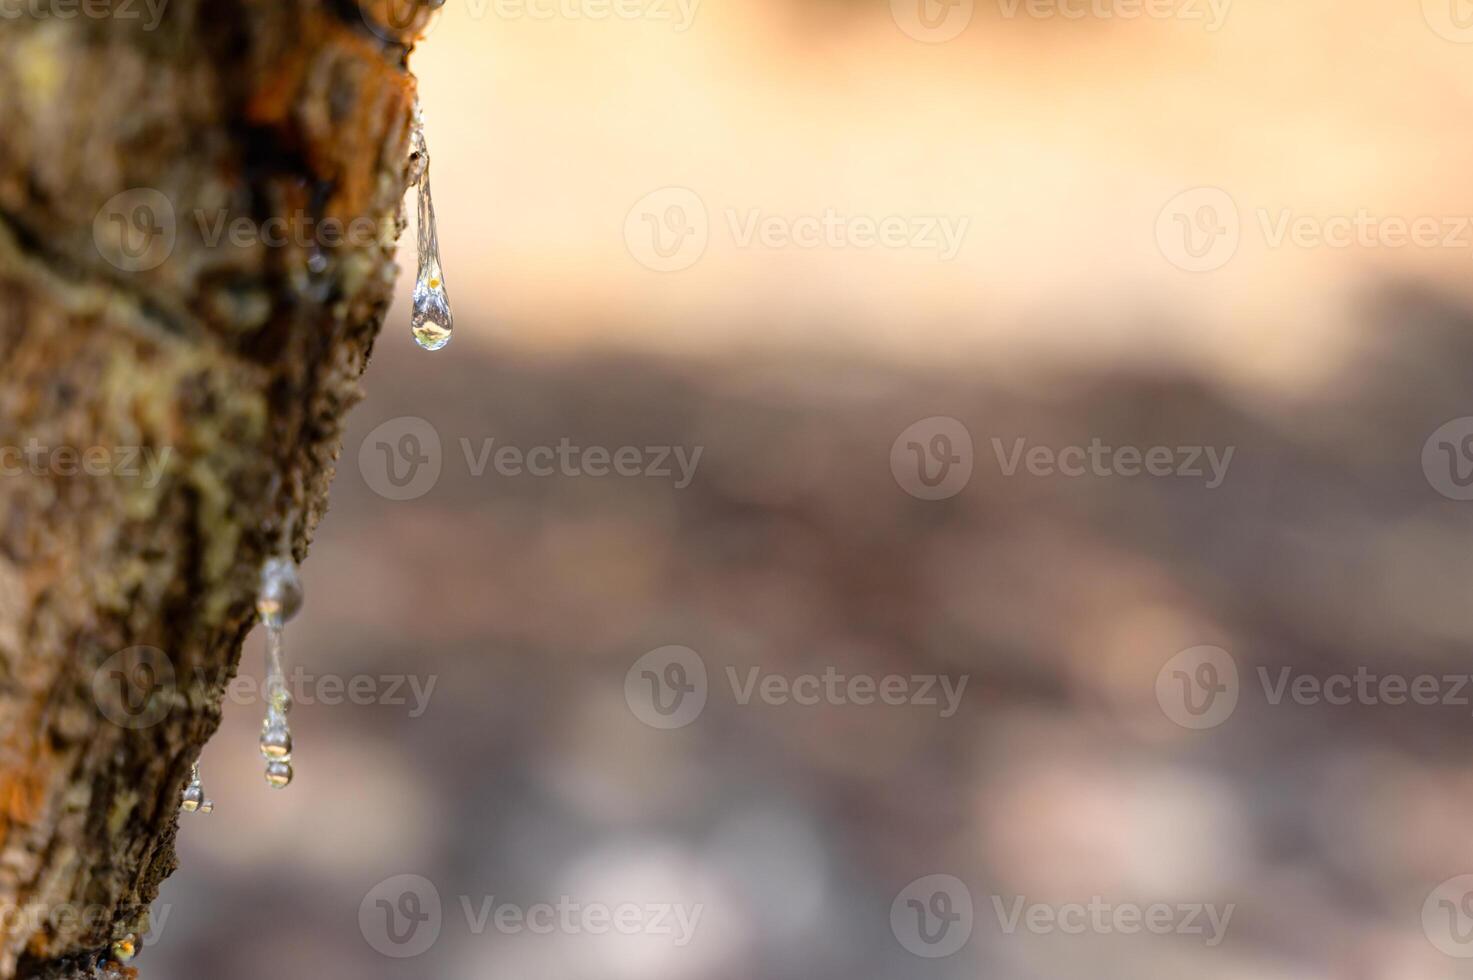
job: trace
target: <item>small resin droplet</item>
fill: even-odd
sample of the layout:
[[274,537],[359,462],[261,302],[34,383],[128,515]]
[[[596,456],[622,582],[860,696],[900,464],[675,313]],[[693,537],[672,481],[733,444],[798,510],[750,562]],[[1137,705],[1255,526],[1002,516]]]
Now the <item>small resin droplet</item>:
[[199,812],[209,814],[213,809],[213,802],[205,797],[200,776],[199,766],[197,762],[191,768],[191,781],[184,791],[181,803],[181,809],[187,812]]
[[286,787],[291,782],[293,775],[291,763],[275,760],[267,764],[265,775],[266,780],[269,786],[278,789]]
[[269,717],[264,724],[260,742],[261,754],[268,760],[278,759],[286,761],[290,761],[292,744],[290,732],[283,717],[277,716],[273,713],[273,717]]
[[304,602],[304,589],[295,563],[284,557],[274,557],[267,560],[262,569],[261,585],[257,600],[257,612],[268,627],[275,624],[277,628],[296,615]]
[[426,350],[440,350],[451,341],[453,326],[453,317],[441,267],[435,214],[430,183],[430,159],[418,110],[416,105],[410,164],[410,174],[418,189],[418,272],[413,292],[412,332],[417,343]]
[[267,700],[267,711],[260,740],[260,750],[266,761],[265,779],[272,788],[282,788],[290,783],[292,776],[291,757],[292,741],[286,718],[292,704],[284,673],[284,622],[294,616],[303,605],[304,591],[295,565],[289,558],[277,557],[266,561],[256,607],[267,630],[266,643],[267,674],[264,689]]

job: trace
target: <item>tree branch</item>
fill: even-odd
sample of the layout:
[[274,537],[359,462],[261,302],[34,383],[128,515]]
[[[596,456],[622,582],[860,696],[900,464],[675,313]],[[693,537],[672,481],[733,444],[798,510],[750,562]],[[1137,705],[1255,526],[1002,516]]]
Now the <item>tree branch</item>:
[[392,292],[413,89],[404,63],[418,20],[394,29],[383,5],[317,1],[174,0],[151,30],[140,4],[116,4],[107,18],[7,20],[0,41],[0,311],[0,907],[0,977],[83,975],[114,942],[145,931],[147,908],[174,864],[179,797],[200,748],[218,724],[222,696],[251,625],[258,567],[284,543],[301,559],[324,507],[343,425]]

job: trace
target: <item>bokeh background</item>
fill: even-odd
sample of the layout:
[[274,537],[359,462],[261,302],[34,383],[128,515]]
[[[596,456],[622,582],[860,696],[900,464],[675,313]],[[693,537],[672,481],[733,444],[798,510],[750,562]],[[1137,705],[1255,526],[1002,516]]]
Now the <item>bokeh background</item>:
[[[202,758],[214,814],[182,818],[178,870],[160,896],[143,976],[240,978],[996,978],[1341,978],[1433,980],[1468,976],[1473,902],[1439,885],[1473,871],[1473,706],[1271,702],[1258,676],[1468,674],[1473,512],[1428,442],[1447,421],[1473,415],[1473,230],[1473,13],[1462,0],[1171,2],[1142,17],[1132,0],[1014,6],[1001,0],[730,0],[533,3],[451,0],[411,62],[420,77],[457,339],[441,354],[422,353],[408,337],[413,231],[403,241],[404,277],[345,444],[329,512],[303,569],[310,600],[287,634],[289,658],[315,676],[371,679],[372,703],[297,704],[297,781],[283,793],[266,789],[254,745],[262,706],[242,695]],[[1193,477],[1006,475],[993,447],[1200,446],[1235,453],[1219,487]],[[760,674],[936,675],[967,684],[955,714],[924,705],[740,703],[727,678]],[[463,448],[700,447],[694,479],[474,473]],[[1007,931],[998,914],[1025,904],[1232,905],[1224,936]],[[571,902],[701,907],[690,939],[475,928],[485,902],[526,907]],[[696,650],[708,673],[705,709],[681,728],[654,728],[625,679],[642,656],[671,645]],[[1236,710],[1210,728],[1184,726],[1157,679],[1182,650],[1221,648],[1240,672]],[[442,903],[438,937],[417,957],[386,956],[372,925],[385,880],[408,874],[432,883]],[[940,415],[969,435],[971,476],[945,500],[913,495],[902,432]],[[974,906],[963,946],[946,956],[905,928],[908,888],[934,874]],[[966,223],[958,249],[860,247],[853,220]],[[439,476],[397,500],[377,447],[431,432]],[[741,228],[833,213],[850,222],[838,241],[793,248]],[[1373,229],[1345,243],[1316,243],[1338,220]],[[1394,227],[1434,220],[1436,239],[1408,244]],[[259,635],[242,673],[262,676]]]

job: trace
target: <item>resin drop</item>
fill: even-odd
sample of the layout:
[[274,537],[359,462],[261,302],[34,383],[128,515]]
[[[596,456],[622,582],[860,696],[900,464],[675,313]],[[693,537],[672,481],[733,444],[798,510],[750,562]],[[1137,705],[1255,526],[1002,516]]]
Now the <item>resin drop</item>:
[[279,629],[299,612],[304,600],[304,590],[296,565],[289,558],[274,557],[267,560],[262,569],[261,584],[257,600],[257,611],[265,625]]
[[287,786],[291,781],[293,774],[292,765],[288,762],[276,760],[268,764],[266,771],[266,782],[273,788],[279,789]]
[[419,111],[416,106],[410,165],[411,176],[418,189],[417,235],[418,239],[418,272],[413,292],[412,332],[417,343],[426,350],[439,350],[451,342],[453,319],[441,265],[430,179],[430,160]]
[[264,690],[267,701],[267,714],[262,726],[260,750],[266,762],[265,779],[272,788],[282,788],[289,784],[292,778],[291,755],[292,739],[286,720],[292,701],[286,682],[284,667],[284,623],[299,611],[304,599],[304,591],[295,564],[286,558],[272,558],[263,566],[261,586],[257,601],[257,610],[266,629],[266,678]]
[[270,720],[264,725],[260,741],[261,753],[268,761],[274,759],[290,760],[292,738],[283,718],[274,722]]
[[200,775],[199,766],[197,762],[192,765],[191,774],[191,780],[184,792],[181,803],[181,809],[187,812],[211,813],[213,809],[213,802],[205,797]]

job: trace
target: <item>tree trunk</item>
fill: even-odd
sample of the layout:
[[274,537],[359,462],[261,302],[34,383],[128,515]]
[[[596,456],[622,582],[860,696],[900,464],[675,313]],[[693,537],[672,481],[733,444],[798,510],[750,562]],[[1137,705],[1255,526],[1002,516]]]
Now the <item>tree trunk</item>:
[[218,723],[221,700],[250,627],[260,565],[283,548],[302,559],[325,503],[342,428],[391,294],[414,88],[405,59],[424,12],[393,28],[388,9],[341,0],[152,0],[92,1],[0,23],[0,347],[0,909],[0,976],[91,976],[98,957],[146,930],[147,907],[175,865],[173,837],[191,764]]

